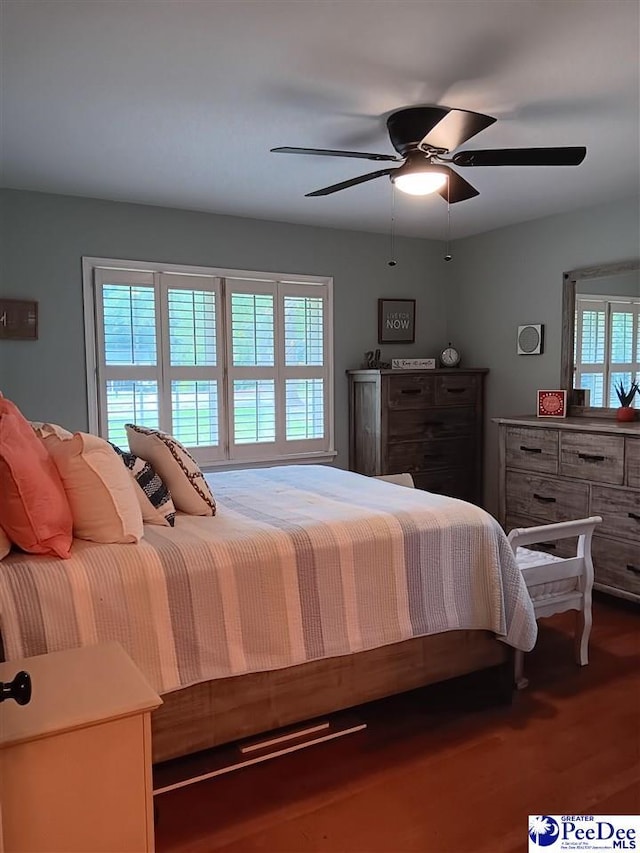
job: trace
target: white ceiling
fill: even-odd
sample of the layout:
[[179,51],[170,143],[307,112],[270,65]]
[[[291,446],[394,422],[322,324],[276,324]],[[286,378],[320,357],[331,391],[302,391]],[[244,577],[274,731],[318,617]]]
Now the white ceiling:
[[[153,204],[291,222],[376,231],[389,231],[392,187],[386,177],[327,197],[306,199],[304,193],[381,167],[371,161],[270,154],[269,148],[281,145],[356,149],[393,154],[385,129],[386,115],[400,106],[438,104],[492,114],[498,121],[461,148],[587,145],[587,158],[580,167],[459,169],[480,191],[480,196],[451,207],[453,238],[637,193],[640,185],[639,5],[637,0],[336,0],[2,0],[2,182],[4,186]],[[396,204],[397,233],[444,239],[447,207],[438,195],[415,200],[398,193]]]

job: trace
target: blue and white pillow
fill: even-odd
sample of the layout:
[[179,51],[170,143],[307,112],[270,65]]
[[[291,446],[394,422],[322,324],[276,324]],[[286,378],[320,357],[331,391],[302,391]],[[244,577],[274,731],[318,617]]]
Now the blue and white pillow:
[[124,451],[112,443],[115,451],[119,454],[139,488],[137,493],[144,523],[173,527],[175,523],[176,510],[169,489],[161,478],[149,463],[132,453]]

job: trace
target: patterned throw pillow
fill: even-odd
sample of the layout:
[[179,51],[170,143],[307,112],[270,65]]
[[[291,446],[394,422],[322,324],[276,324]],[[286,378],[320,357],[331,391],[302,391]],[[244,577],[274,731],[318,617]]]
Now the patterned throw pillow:
[[177,509],[187,514],[205,516],[215,515],[216,505],[213,495],[197,463],[182,444],[174,438],[160,431],[127,423],[125,426],[131,452],[150,462],[170,489],[173,500]]
[[136,491],[142,512],[144,523],[173,527],[175,523],[176,510],[169,489],[150,463],[130,452],[126,452],[113,444],[111,445],[120,456],[139,487]]

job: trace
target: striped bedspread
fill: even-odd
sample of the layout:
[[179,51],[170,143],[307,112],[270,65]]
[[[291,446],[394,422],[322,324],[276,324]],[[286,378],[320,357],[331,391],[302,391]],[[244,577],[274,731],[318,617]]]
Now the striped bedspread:
[[452,629],[488,629],[518,649],[531,650],[537,635],[532,605],[504,534],[491,516],[470,504],[372,479],[330,467],[304,465],[207,474],[218,504],[216,517],[177,516],[175,529],[147,525],[140,545],[101,545],[75,540],[70,560],[13,554],[0,563],[0,607],[2,636],[7,660],[108,640],[119,641],[158,691],[165,693],[203,680],[291,666],[319,658],[337,656]]

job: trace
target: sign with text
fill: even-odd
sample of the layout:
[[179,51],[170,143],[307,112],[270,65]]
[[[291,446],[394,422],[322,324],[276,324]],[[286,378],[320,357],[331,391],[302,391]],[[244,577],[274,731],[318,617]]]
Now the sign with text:
[[412,299],[378,299],[378,343],[413,343],[415,339],[415,309],[416,301]]

